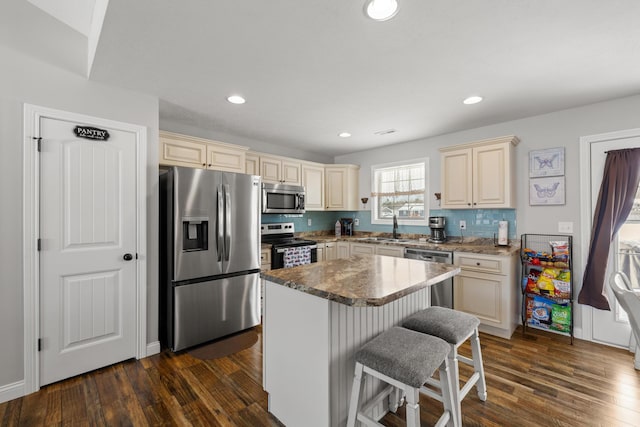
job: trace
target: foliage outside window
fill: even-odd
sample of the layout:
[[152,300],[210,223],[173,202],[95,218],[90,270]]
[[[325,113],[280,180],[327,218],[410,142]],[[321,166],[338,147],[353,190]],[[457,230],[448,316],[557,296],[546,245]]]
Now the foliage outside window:
[[399,223],[406,225],[426,225],[429,212],[427,193],[428,159],[416,159],[405,162],[372,166],[372,224],[390,224],[394,215],[396,215]]

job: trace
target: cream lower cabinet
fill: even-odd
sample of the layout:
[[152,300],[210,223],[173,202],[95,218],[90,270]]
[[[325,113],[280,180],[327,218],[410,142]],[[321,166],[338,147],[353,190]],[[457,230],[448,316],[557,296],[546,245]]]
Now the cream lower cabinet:
[[337,242],[327,242],[325,245],[324,256],[324,260],[332,260],[337,258]]
[[398,257],[402,258],[404,255],[404,248],[397,246],[392,246],[377,244],[355,243],[351,242],[350,245],[350,255],[361,254],[373,254],[389,256],[394,257]]
[[376,247],[377,246],[373,244],[355,243],[350,243],[350,255],[367,254],[375,254]]
[[350,246],[349,242],[339,241],[336,244],[336,258],[340,259],[349,258],[350,254]]
[[509,339],[518,324],[518,311],[519,307],[518,298],[520,294],[517,281],[516,269],[518,264],[516,259],[517,253],[509,256],[498,256],[456,252],[454,252],[454,264],[461,268],[461,273],[454,277],[454,308],[478,317],[481,323],[479,330],[487,333]]
[[403,258],[404,256],[404,247],[393,246],[381,245],[377,245],[375,253],[379,255],[383,255],[387,256]]
[[326,244],[327,243],[317,243],[317,260],[318,262],[326,260],[325,256]]
[[516,208],[515,185],[515,147],[519,141],[514,135],[471,143],[441,148],[441,209],[461,209]]
[[325,168],[325,210],[358,210],[358,198],[359,166],[353,165],[327,165]]
[[244,147],[170,132],[160,131],[159,136],[159,163],[165,165],[170,165],[209,169],[241,173],[245,173],[245,157],[248,147]]

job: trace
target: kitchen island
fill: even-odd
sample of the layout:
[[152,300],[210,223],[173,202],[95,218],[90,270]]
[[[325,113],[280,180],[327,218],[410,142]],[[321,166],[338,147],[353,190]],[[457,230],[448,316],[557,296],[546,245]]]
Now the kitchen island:
[[[269,396],[269,411],[287,426],[342,426],[346,424],[354,367],[354,353],[365,343],[386,329],[399,324],[408,316],[430,305],[429,287],[459,273],[460,268],[450,265],[376,255],[360,255],[285,269],[271,270],[261,274],[266,279],[263,320],[263,385]],[[365,388],[365,399],[380,389],[377,383]],[[384,416],[386,404],[376,408],[378,417]]]

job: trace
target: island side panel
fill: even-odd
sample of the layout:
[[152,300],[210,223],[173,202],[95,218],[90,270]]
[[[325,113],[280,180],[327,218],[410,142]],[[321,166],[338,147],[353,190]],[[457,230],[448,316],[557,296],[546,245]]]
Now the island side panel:
[[269,411],[287,426],[320,426],[325,427],[330,425],[329,384],[329,301],[315,296],[267,281],[264,303],[265,311],[263,330],[263,382],[265,391],[269,394]]
[[[393,326],[400,325],[405,318],[416,312],[428,307],[430,303],[430,286],[383,306],[373,307],[353,307],[331,301],[329,308],[330,334],[330,372],[331,426],[341,426],[346,424],[355,364],[354,355],[360,347],[379,334]],[[382,386],[378,380],[372,381],[369,377],[364,392],[364,400],[368,399],[381,390]],[[381,405],[373,411],[376,418],[381,418],[387,411],[386,405]]]

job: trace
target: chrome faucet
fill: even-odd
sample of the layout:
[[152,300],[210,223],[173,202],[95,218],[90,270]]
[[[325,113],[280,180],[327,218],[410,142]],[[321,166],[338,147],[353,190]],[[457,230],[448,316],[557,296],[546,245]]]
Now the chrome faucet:
[[397,230],[398,228],[397,217],[394,213],[393,218],[393,239],[397,239],[398,237]]

